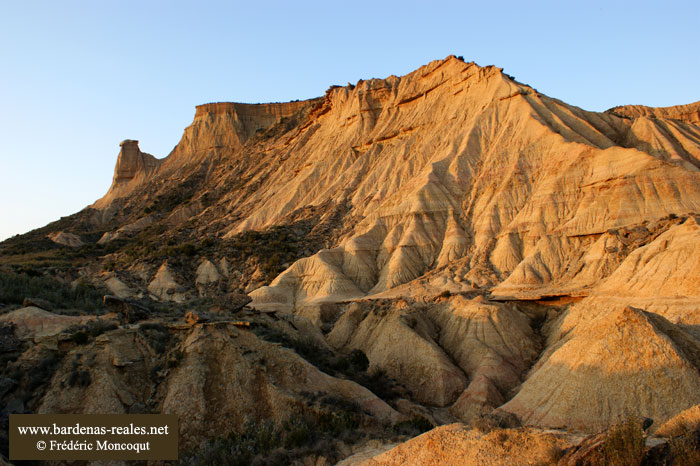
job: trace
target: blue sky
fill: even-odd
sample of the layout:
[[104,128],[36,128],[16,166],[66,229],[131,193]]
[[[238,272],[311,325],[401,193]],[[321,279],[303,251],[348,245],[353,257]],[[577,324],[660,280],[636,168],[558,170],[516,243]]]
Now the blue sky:
[[700,59],[696,33],[700,18],[700,1],[609,1],[361,2],[247,2],[113,1],[0,1],[0,239],[38,227],[79,210],[104,195],[110,184],[121,139],[138,139],[142,150],[162,158],[171,151],[192,119],[195,105],[215,101],[264,102],[303,99],[322,95],[330,85],[409,72],[430,61],[454,54],[482,65],[494,64],[544,93],[589,110],[603,110],[619,104],[674,105],[700,100]]

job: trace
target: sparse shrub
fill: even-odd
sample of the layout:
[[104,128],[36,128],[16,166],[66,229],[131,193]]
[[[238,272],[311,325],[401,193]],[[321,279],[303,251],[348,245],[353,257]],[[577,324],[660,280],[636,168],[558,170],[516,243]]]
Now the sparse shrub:
[[191,243],[185,243],[178,248],[178,252],[186,256],[191,257],[195,255],[197,251],[197,248]]
[[87,344],[89,340],[89,334],[82,330],[78,330],[71,335],[71,338],[75,344],[82,345]]
[[174,368],[179,366],[184,356],[183,352],[179,350],[175,350],[172,354],[167,364],[168,368]]
[[[37,365],[21,372],[26,372],[27,378],[26,386],[29,393],[31,393],[40,388],[45,389],[59,365],[62,358],[63,354],[57,351],[47,351]],[[21,379],[21,373],[12,378]]]
[[163,354],[166,350],[170,339],[170,335],[167,327],[159,323],[142,323],[139,328],[139,333],[144,336],[150,347],[158,354]]
[[297,411],[281,424],[276,425],[270,421],[247,422],[241,432],[231,432],[227,437],[210,440],[195,452],[190,452],[182,456],[181,464],[186,465],[214,464],[219,465],[257,465],[296,464],[305,457],[323,456],[335,463],[340,458],[336,444],[338,440],[353,442],[363,437],[363,433],[358,430],[363,414],[357,405],[346,400],[334,397],[309,394],[309,404],[298,406]]
[[386,372],[382,369],[376,369],[371,374],[367,374],[362,377],[358,377],[355,381],[366,387],[377,396],[385,400],[393,400],[399,397],[399,393],[397,391],[393,380],[387,376]]
[[283,424],[283,430],[285,431],[283,445],[285,449],[299,448],[308,443],[312,440],[313,431],[312,430],[312,426],[304,419],[298,416],[294,416]]
[[39,298],[48,301],[56,307],[61,309],[76,308],[90,313],[94,313],[103,310],[102,298],[103,294],[90,284],[83,282],[74,287],[50,277],[44,276],[36,272],[28,273],[26,268],[22,272],[16,273],[0,271],[0,303],[15,304],[22,304],[25,297]]
[[91,381],[91,377],[89,371],[85,370],[73,370],[69,375],[67,382],[68,386],[72,387],[77,386],[82,387],[86,387],[90,385]]
[[71,340],[78,345],[83,345],[88,343],[90,339],[98,336],[105,332],[119,328],[114,322],[105,321],[101,319],[96,319],[82,325],[73,326],[65,331],[71,335]]
[[358,372],[366,372],[369,366],[369,361],[367,357],[364,352],[358,349],[355,349],[349,354],[348,359],[351,368]]
[[598,464],[602,465],[619,466],[637,466],[641,465],[644,458],[646,449],[645,442],[645,436],[642,427],[642,421],[636,418],[630,418],[620,423],[610,427],[606,438],[599,452]]
[[114,330],[118,328],[118,326],[116,323],[107,321],[101,319],[97,319],[90,322],[86,325],[89,335],[94,338],[108,331]]
[[10,322],[0,323],[0,356],[17,352],[22,346],[22,342],[15,336],[15,325]]
[[162,364],[159,363],[150,368],[149,375],[149,377],[151,381],[157,384],[160,383],[160,382],[163,377],[163,368]]
[[417,436],[434,428],[433,424],[425,418],[421,416],[415,416],[409,420],[401,421],[393,425],[392,428],[395,433],[399,435]]

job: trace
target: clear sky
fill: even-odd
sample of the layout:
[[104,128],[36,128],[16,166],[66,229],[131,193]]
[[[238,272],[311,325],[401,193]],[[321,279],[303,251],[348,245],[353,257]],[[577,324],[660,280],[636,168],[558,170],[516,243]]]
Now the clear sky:
[[700,3],[696,0],[520,1],[392,2],[370,1],[321,2],[311,1],[132,1],[120,0],[62,1],[0,0],[0,240],[78,211],[108,191],[121,139],[138,139],[142,150],[162,158],[171,151],[194,116],[194,105],[216,101],[263,102],[303,99],[322,95],[329,86],[370,78],[405,74],[430,61],[455,54],[482,65],[493,64],[544,93],[589,110],[603,110],[620,104],[675,105],[700,100],[700,56],[698,42]]

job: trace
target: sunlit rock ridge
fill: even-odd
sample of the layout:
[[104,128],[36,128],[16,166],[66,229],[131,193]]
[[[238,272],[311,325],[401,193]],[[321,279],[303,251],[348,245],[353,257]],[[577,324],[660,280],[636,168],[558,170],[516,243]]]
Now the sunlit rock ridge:
[[[104,197],[60,228],[87,245],[92,237],[107,252],[97,260],[102,268],[83,267],[79,273],[115,294],[176,305],[233,292],[250,295],[255,315],[293,320],[295,331],[342,355],[358,349],[367,355],[370,370],[381,369],[405,389],[413,410],[418,404],[437,423],[447,420],[470,422],[487,414],[513,415],[527,425],[595,430],[630,415],[653,418],[657,426],[700,403],[700,130],[697,103],[664,108],[625,105],[601,113],[587,111],[547,96],[493,66],[482,67],[452,56],[430,63],[409,74],[330,87],[323,97],[302,101],[262,104],[214,103],[197,106],[194,120],[170,154],[161,159],[142,153],[133,139],[122,142],[112,186]],[[187,411],[174,400],[185,390],[172,378],[166,406]],[[234,338],[220,330],[200,330],[197,338],[215,338],[206,345]],[[355,387],[357,399],[372,400],[388,418],[396,413]],[[201,421],[190,432],[223,430]],[[188,349],[200,341],[189,335]],[[199,364],[185,351],[192,368]],[[193,375],[188,384],[204,384]]]

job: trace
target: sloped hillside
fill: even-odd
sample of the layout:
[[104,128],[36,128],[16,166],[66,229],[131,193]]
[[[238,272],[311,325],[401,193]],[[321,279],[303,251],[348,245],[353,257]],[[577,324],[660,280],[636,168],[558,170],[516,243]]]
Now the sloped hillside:
[[[23,351],[5,372],[28,366],[46,349],[75,357],[83,352],[96,361],[77,388],[62,392],[73,363],[56,360],[44,391],[25,391],[28,381],[20,377],[3,396],[5,401],[19,399],[28,410],[91,410],[88,398],[108,400],[117,412],[141,405],[186,416],[182,431],[189,445],[243,427],[248,420],[284,422],[293,404],[314,399],[313,390],[354,403],[376,422],[417,422],[420,426],[499,419],[505,423],[594,431],[632,415],[653,418],[655,428],[700,403],[700,297],[697,277],[700,270],[700,129],[696,104],[658,109],[639,106],[617,107],[603,113],[589,112],[547,96],[492,66],[482,67],[452,56],[430,63],[409,74],[331,87],[322,98],[267,104],[212,103],[198,106],[193,121],[171,153],[162,159],[141,152],[135,139],[122,142],[111,187],[104,197],[82,211],[0,245],[1,276],[21,276],[22,289],[40,293],[39,280],[47,280],[76,303],[75,289],[114,295],[152,320],[145,327],[165,323],[174,365],[151,358],[136,330],[123,322],[83,350],[65,341],[51,344],[19,328],[33,319],[59,321],[20,307],[22,290],[5,294],[6,320]],[[231,317],[246,318],[252,330],[229,329]],[[249,412],[236,413],[230,399],[252,404]],[[65,311],[56,291],[46,306]],[[213,411],[229,413],[226,423],[211,416]],[[212,380],[221,386],[226,396],[209,389]]]

